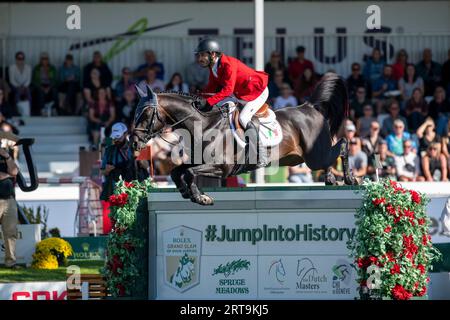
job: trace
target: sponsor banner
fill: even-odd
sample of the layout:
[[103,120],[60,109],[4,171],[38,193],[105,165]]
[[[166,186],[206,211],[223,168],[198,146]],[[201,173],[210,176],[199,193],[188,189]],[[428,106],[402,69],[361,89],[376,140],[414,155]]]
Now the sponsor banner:
[[66,282],[60,281],[62,282],[30,282],[12,283],[0,284],[0,300],[66,300],[67,295],[66,288]]
[[73,249],[74,253],[68,260],[105,260],[106,244],[107,240],[107,236],[101,236],[99,237],[64,237],[63,239],[69,242]]
[[[17,227],[16,257],[17,263],[22,264],[31,265],[32,261],[32,256],[34,253],[36,244],[41,241],[41,236],[40,225],[36,224],[22,225],[18,224]],[[2,229],[0,227],[0,263],[4,263],[5,255],[5,249],[4,245]]]

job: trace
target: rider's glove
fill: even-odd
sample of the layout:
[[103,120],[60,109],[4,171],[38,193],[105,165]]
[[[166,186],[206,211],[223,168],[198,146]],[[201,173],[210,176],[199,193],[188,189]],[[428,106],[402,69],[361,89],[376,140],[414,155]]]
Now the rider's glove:
[[208,102],[204,99],[198,99],[200,100],[195,100],[193,103],[195,108],[198,109],[205,109],[209,107],[209,106]]

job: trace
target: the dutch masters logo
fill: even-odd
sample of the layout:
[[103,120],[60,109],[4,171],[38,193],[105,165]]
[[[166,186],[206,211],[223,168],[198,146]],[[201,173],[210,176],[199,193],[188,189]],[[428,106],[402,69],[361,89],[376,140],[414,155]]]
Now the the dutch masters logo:
[[163,232],[164,260],[165,283],[179,292],[183,292],[191,288],[199,283],[199,279],[201,247],[202,232],[185,226],[179,226]]

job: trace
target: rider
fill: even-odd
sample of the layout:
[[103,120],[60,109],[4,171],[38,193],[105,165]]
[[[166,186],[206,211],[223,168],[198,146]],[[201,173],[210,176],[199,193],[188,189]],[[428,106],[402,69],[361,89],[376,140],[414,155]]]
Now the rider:
[[[202,91],[206,94],[214,93],[206,99],[206,103],[212,106],[216,105],[221,106],[230,101],[239,101],[243,106],[239,119],[241,124],[245,130],[254,129],[258,138],[258,132],[255,126],[251,120],[253,116],[267,100],[269,92],[267,87],[268,83],[268,74],[264,72],[255,70],[247,66],[239,60],[223,53],[218,42],[212,39],[204,39],[199,42],[195,52],[199,65],[205,68],[209,68],[209,81],[207,87]],[[257,167],[262,167],[266,166],[265,160],[260,152],[260,157],[258,157]],[[255,139],[249,139],[252,143],[252,149],[255,151],[256,147],[253,143]],[[247,142],[247,150],[251,147]]]

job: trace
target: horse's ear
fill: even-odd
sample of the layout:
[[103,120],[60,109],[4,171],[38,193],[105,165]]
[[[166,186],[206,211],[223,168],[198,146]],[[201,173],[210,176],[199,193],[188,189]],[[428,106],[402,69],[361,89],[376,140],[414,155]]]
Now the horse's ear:
[[136,84],[135,87],[138,93],[141,98],[144,97],[148,96],[147,95],[144,90],[143,90],[139,84]]

